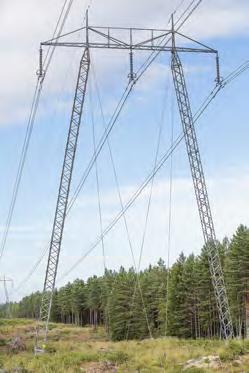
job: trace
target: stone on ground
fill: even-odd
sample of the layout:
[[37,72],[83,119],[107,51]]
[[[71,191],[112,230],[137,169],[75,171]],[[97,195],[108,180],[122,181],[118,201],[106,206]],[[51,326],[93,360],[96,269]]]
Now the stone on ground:
[[183,371],[192,368],[201,368],[205,369],[206,368],[217,369],[221,368],[221,362],[219,356],[214,355],[210,355],[210,356],[203,357],[196,359],[192,359],[186,362],[186,363],[184,366]]
[[22,338],[17,336],[18,337],[14,337],[8,345],[8,349],[10,353],[16,353],[27,350],[26,349],[26,346]]

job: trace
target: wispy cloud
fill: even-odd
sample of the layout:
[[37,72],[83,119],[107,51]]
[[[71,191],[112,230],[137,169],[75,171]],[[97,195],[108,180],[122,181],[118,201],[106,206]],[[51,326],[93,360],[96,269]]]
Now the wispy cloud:
[[[240,173],[236,171],[233,176],[220,176],[208,180],[208,186],[218,240],[226,236],[231,237],[240,223],[246,224],[249,220],[249,213],[247,207],[249,203],[248,189],[249,185],[249,178],[246,173]],[[186,255],[192,252],[198,254],[203,244],[201,228],[191,178],[178,178],[173,181],[171,255],[171,262],[175,261],[180,252],[184,251]],[[72,214],[67,221],[61,256],[61,262],[58,277],[70,268],[80,256],[85,254],[100,233],[97,196],[91,194],[80,198]],[[166,258],[168,249],[167,245],[168,229],[169,197],[169,180],[161,180],[155,183],[143,255],[142,266],[156,262],[159,257]],[[128,266],[133,265],[132,259],[122,218],[112,231],[104,239],[107,259],[107,265],[111,268],[117,268],[121,265]],[[136,261],[138,261],[141,245],[149,194],[149,187],[139,198],[133,207],[127,212],[126,216]],[[6,265],[9,274],[15,273],[16,281],[21,280],[23,274],[16,271],[14,267],[21,265],[28,270],[37,259],[47,243],[44,236],[42,240],[33,230],[27,238],[27,254],[23,256],[22,252],[16,252],[16,265],[9,265],[8,256],[13,255],[11,252],[7,252]],[[80,276],[87,277],[103,271],[103,260],[101,254],[101,244],[67,277],[61,282]],[[108,225],[120,210],[120,205],[117,195],[117,191],[112,189],[101,194],[101,200],[104,226]],[[123,201],[127,201],[136,189],[137,185],[129,185],[121,189]],[[37,287],[37,276],[42,275],[45,267],[45,260],[42,266],[32,279],[32,290]],[[33,249],[31,254],[28,248],[31,244]],[[40,228],[42,222],[36,226]],[[18,232],[18,227],[14,228]]]
[[[1,43],[0,96],[0,125],[19,124],[25,123],[35,80],[37,65],[39,41],[48,39],[52,34],[62,1],[57,0],[37,2],[30,0],[21,1],[15,0],[11,1],[3,0],[0,5]],[[247,223],[249,219],[247,207],[249,203],[248,190],[249,185],[248,170],[230,172],[225,175],[219,175],[208,183],[217,231],[218,238],[231,235],[240,223]],[[185,29],[188,34],[202,39],[248,35],[249,13],[249,4],[247,0],[212,0],[204,2]],[[131,0],[124,1],[110,0],[103,1],[95,0],[91,14],[91,22],[97,24],[107,24],[164,27],[167,23],[168,16],[175,6],[176,1],[157,0],[153,1]],[[182,250],[187,254],[193,251],[198,253],[203,242],[191,179],[176,179],[174,183],[173,206],[173,223],[171,257],[172,262]],[[69,268],[82,254],[86,252],[99,233],[99,223],[97,198],[91,194],[81,199],[66,224],[59,275]],[[10,232],[9,247],[4,258],[4,270],[18,282],[37,259],[48,241],[50,234],[50,224],[42,218],[37,223],[35,218],[33,227],[13,225]],[[45,114],[54,105],[63,113],[70,108],[68,99],[73,91],[80,52],[60,50],[56,54],[45,85],[42,110]],[[142,265],[156,261],[161,255],[165,259],[167,251],[168,199],[169,184],[167,180],[162,180],[155,185]],[[128,266],[132,264],[122,219],[114,230],[106,237],[105,242],[108,266],[117,267],[122,264]],[[114,59],[95,53],[94,60],[98,75],[108,87],[107,92],[114,96],[110,81],[118,73],[124,73],[124,80],[128,77],[123,65],[128,66],[128,57],[118,56]],[[144,225],[144,215],[148,199],[147,190],[127,216],[136,258],[138,258]],[[85,278],[95,273],[103,273],[100,245],[67,279],[74,279],[77,275]],[[101,191],[104,223],[108,224],[120,209],[116,190]],[[156,89],[160,82],[159,70],[163,71],[165,77],[168,72],[164,65],[157,63],[148,73],[147,85],[141,83],[136,98],[142,98],[147,89],[152,87]],[[22,290],[22,295],[42,287],[46,259],[32,280]],[[78,10],[83,8],[81,0],[75,0],[75,7],[66,27],[69,30],[82,24],[83,14]],[[137,185],[126,185],[121,191],[125,202],[135,189]],[[201,72],[198,66],[188,65],[187,70],[191,73]]]
[[[37,67],[39,42],[50,38],[53,32],[58,14],[62,4],[60,0],[36,2],[29,0],[22,1],[14,0],[10,2],[5,0],[1,2],[0,11],[1,33],[0,38],[1,46],[0,93],[1,97],[0,110],[0,126],[12,123],[16,124],[26,120],[35,81],[35,74]],[[129,0],[125,1],[107,0],[105,2],[96,0],[93,5],[90,17],[92,24],[132,26],[166,27],[169,16],[179,1],[166,2],[162,0],[150,1]],[[204,3],[184,29],[190,34],[202,38],[234,36],[248,34],[249,14],[249,6],[248,1],[244,0],[235,1],[231,0],[212,0]],[[59,53],[51,73],[48,77],[49,82],[46,88],[46,93],[51,92],[55,95],[62,91],[62,85],[65,92],[70,92],[73,88],[70,84],[72,71],[76,71],[77,59],[73,58],[72,52],[64,51]],[[83,18],[84,2],[77,0],[66,25],[66,31],[81,26]],[[108,71],[107,67],[111,62],[100,57],[97,61],[99,71],[105,70],[105,76],[113,73],[113,69],[119,69],[120,60],[116,57],[112,61],[112,72]],[[66,65],[70,73],[70,79],[65,82],[65,69]]]

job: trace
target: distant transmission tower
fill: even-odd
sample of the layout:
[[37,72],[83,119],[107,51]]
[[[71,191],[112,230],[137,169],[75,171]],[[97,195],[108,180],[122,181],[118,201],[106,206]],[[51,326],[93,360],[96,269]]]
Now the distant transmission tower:
[[10,318],[10,303],[8,289],[7,284],[9,281],[12,285],[13,287],[13,280],[9,278],[6,278],[4,274],[4,277],[1,279],[0,280],[3,284],[5,296],[5,302],[7,309],[6,313],[8,318],[9,316]]
[[[174,29],[174,23],[172,18],[172,30],[114,27],[97,27],[89,26],[87,14],[85,29],[86,35],[85,42],[71,42],[62,39],[80,30],[73,31],[65,36],[44,42],[40,46],[77,47],[84,50],[80,65],[66,147],[56,208],[51,241],[39,319],[42,323],[42,331],[38,330],[36,348],[37,352],[42,351],[41,343],[47,340],[48,326],[51,310],[52,300],[56,277],[62,240],[69,195],[82,113],[90,65],[90,56],[89,52],[91,48],[100,49],[129,50],[130,71],[129,75],[130,83],[137,80],[133,65],[134,51],[170,52],[172,56],[172,62],[171,66],[177,99],[182,123],[194,186],[205,244],[207,244],[210,270],[213,285],[219,314],[221,329],[225,339],[232,337],[233,330],[222,270],[219,257],[214,227],[201,160],[185,78],[181,61],[178,53],[210,53],[216,55],[217,77],[217,84],[220,84],[219,60],[217,51],[185,35]],[[181,46],[176,46],[176,37],[182,38],[193,43],[195,47]],[[40,73],[42,76],[42,60],[40,66]],[[42,59],[42,51],[39,58]]]

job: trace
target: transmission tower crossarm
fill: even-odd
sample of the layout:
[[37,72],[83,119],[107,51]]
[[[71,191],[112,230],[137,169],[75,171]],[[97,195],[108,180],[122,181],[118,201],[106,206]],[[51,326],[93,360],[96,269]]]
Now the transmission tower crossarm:
[[[41,46],[65,47],[82,48],[86,47],[98,49],[105,49],[128,50],[132,49],[134,51],[147,51],[170,52],[172,47],[166,45],[172,36],[172,31],[168,30],[136,28],[100,27],[96,26],[95,27],[86,25],[86,34],[87,36],[85,41],[73,42],[67,40],[63,40],[63,38],[57,39],[52,39],[41,43]],[[178,52],[208,53],[217,53],[217,51],[187,36],[175,31],[175,34],[192,42],[196,47],[190,48],[185,44],[177,47]],[[128,34],[130,38],[126,38]],[[150,36],[148,39],[148,32]]]
[[56,278],[64,227],[72,176],[80,126],[88,78],[90,63],[89,49],[86,48],[81,59],[80,64],[75,93],[71,117],[66,146],[61,176],[58,196],[50,245],[49,254],[43,291],[40,309],[40,317],[39,321],[42,322],[42,333],[38,326],[36,348],[38,352],[40,350],[39,343],[42,340],[47,341],[48,325],[51,311],[52,299]]
[[214,289],[221,327],[224,336],[227,340],[233,336],[233,329],[232,322],[222,268],[220,261],[212,215],[209,200],[201,159],[191,108],[183,67],[173,41],[171,67],[177,100],[182,124],[184,133],[186,146],[191,170],[195,193],[198,207],[205,244],[207,248],[208,258],[212,282]]
[[[107,49],[126,50],[130,50],[130,44],[123,44],[103,42],[89,42],[89,48],[98,49]],[[171,47],[160,44],[149,45],[142,43],[138,44],[131,45],[134,51],[148,51],[167,52],[171,52]],[[84,42],[50,42],[48,43],[43,43],[40,45],[47,46],[63,47],[80,48],[85,48],[88,44]],[[216,53],[216,52],[203,48],[194,48],[182,47],[178,47],[178,52],[209,53]]]

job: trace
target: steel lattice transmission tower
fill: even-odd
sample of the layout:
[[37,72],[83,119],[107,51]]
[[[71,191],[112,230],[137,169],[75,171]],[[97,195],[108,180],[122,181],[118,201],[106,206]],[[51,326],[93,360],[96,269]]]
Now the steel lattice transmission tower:
[[5,295],[5,300],[7,308],[7,315],[9,318],[11,313],[10,310],[10,302],[8,288],[7,284],[8,282],[11,283],[11,284],[13,288],[13,280],[9,278],[6,278],[5,274],[1,280],[0,278],[0,282],[3,282],[4,291]]
[[[225,339],[232,337],[233,330],[222,270],[217,247],[214,226],[210,208],[207,190],[198,146],[183,68],[178,53],[210,53],[216,55],[217,79],[217,84],[220,84],[219,61],[217,51],[181,33],[173,28],[169,30],[136,28],[112,27],[94,27],[88,25],[88,16],[86,16],[86,26],[82,28],[86,34],[85,41],[75,42],[65,39],[70,35],[79,32],[79,29],[51,40],[41,43],[41,47],[48,46],[79,48],[85,49],[81,60],[72,113],[65,153],[53,227],[50,248],[40,312],[40,320],[43,324],[42,332],[38,329],[36,351],[40,351],[40,342],[47,339],[49,320],[62,240],[72,175],[83,106],[86,92],[90,63],[89,52],[90,48],[112,50],[125,50],[129,51],[130,72],[128,76],[131,84],[137,79],[134,69],[134,51],[168,52],[172,53],[172,71],[179,109],[182,122],[198,206],[205,243],[208,248],[210,270],[218,308],[221,327]],[[176,45],[176,36],[193,43],[194,47]],[[42,76],[42,61],[40,61],[40,73]],[[42,60],[42,48],[39,55]]]

